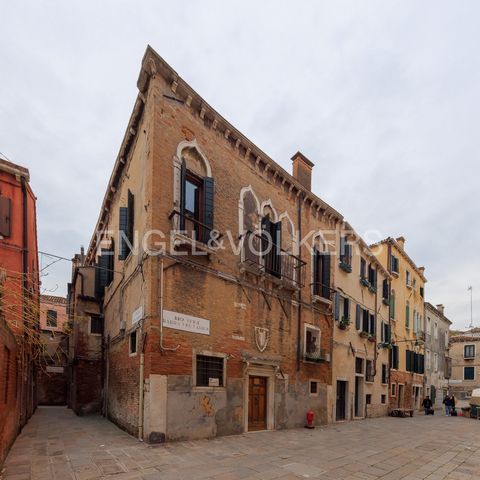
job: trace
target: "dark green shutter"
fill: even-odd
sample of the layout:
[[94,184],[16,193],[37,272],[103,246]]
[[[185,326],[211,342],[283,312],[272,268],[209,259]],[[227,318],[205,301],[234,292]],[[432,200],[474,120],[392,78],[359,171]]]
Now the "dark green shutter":
[[383,344],[385,341],[385,337],[386,337],[385,333],[386,333],[385,325],[383,321],[381,321],[381,330],[380,334],[381,336],[380,340]]
[[389,324],[385,324],[385,342],[387,343],[391,343],[391,325]]
[[313,294],[315,295],[319,295],[320,290],[320,286],[319,273],[321,270],[320,259],[320,255],[317,249],[314,246],[312,258],[312,263],[313,275],[312,273],[313,281]]
[[204,218],[203,223],[205,224],[204,239],[204,243],[207,243],[210,238],[210,234],[213,228],[214,222],[214,179],[210,177],[206,177],[204,180]]
[[369,330],[369,314],[368,310],[364,309],[363,312],[363,322],[362,329],[364,332],[368,332]]
[[365,259],[361,258],[360,272],[360,276],[362,279],[365,278],[366,274],[366,263]]
[[356,307],[356,328],[357,330],[361,330],[361,308],[359,304],[357,304]]
[[375,335],[376,333],[375,319],[375,315],[373,314],[369,314],[369,330],[368,330],[371,335]]
[[396,344],[392,349],[393,353],[393,368],[398,369],[399,363],[399,348]]
[[130,190],[128,190],[128,197],[127,204],[128,208],[127,227],[127,233],[130,244],[131,245],[133,246],[134,238],[134,196]]
[[384,299],[388,299],[389,295],[388,281],[386,278],[383,282],[383,293],[382,295]]
[[110,254],[109,256],[110,251],[109,249],[105,249],[101,248],[101,254],[98,259],[99,279],[99,288],[103,288],[110,284]]
[[180,176],[180,219],[179,226],[181,231],[185,231],[185,218],[186,196],[186,164],[184,159],[182,159],[181,169]]
[[347,319],[351,318],[350,317],[349,304],[350,306],[349,300],[346,296],[344,299],[344,317]]
[[329,253],[323,253],[321,256],[321,273],[322,293],[322,297],[329,299],[330,297],[330,267],[331,259]]
[[340,295],[337,293],[335,293],[335,308],[334,312],[335,320],[339,320],[340,302]]
[[410,325],[410,310],[409,305],[406,305],[406,317],[405,324],[408,329]]
[[128,255],[128,247],[126,239],[127,235],[127,230],[128,208],[126,207],[120,207],[119,210],[119,252],[118,256],[119,260],[125,260]]

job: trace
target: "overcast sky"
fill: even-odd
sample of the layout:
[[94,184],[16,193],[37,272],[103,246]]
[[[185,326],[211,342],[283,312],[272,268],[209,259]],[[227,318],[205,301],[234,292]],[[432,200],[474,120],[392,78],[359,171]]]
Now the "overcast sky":
[[[299,149],[315,163],[313,190],[345,216],[359,233],[375,230],[383,237],[405,235],[407,251],[417,264],[426,266],[426,299],[434,304],[443,303],[456,328],[465,328],[470,322],[469,284],[474,286],[474,323],[480,327],[479,196],[480,28],[480,3],[475,1],[245,1],[79,1],[2,2],[0,40],[0,149],[10,160],[30,168],[32,186],[38,198],[39,249],[71,258],[81,245],[88,245],[106,187],[137,93],[136,83],[144,50],[149,43],[213,107],[287,170],[291,171],[290,157]],[[44,270],[43,287],[62,295],[70,274],[70,264],[63,261]],[[42,256],[43,267],[52,260]]]

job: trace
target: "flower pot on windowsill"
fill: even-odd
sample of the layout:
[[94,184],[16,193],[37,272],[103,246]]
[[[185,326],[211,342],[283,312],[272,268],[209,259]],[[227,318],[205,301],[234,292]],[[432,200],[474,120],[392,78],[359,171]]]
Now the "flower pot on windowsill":
[[352,266],[349,264],[342,261],[339,263],[339,267],[343,270],[348,273],[351,273],[352,271]]
[[362,331],[359,333],[360,337],[365,338],[367,338],[368,339],[370,335],[368,332]]
[[369,282],[367,278],[360,278],[360,281],[361,285],[368,287],[370,286]]
[[348,318],[343,317],[340,321],[338,325],[338,327],[342,330],[346,330],[348,328],[349,324],[350,323]]
[[384,342],[380,344],[380,347],[386,349],[391,350],[392,348],[392,344],[390,343]]
[[382,300],[383,304],[389,306],[390,304],[390,300],[387,298],[383,298]]
[[372,343],[376,342],[376,338],[373,336],[369,336],[368,339],[368,341]]
[[371,285],[369,285],[368,288],[371,293],[376,293],[377,289],[375,286]]

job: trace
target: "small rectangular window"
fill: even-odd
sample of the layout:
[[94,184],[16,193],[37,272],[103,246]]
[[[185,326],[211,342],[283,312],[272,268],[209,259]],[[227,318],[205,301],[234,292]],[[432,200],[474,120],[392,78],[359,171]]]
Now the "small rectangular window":
[[196,355],[196,386],[207,387],[224,387],[224,357],[204,355],[198,354],[200,355]]
[[366,404],[369,405],[371,404],[372,396],[371,394],[366,394]]
[[11,199],[0,195],[0,236],[5,237],[10,237],[11,233]]
[[386,396],[387,395],[383,394],[381,396],[381,402],[382,404],[386,404]]
[[358,357],[356,357],[355,360],[355,373],[358,374],[364,374],[363,365],[363,359]]
[[91,316],[90,319],[90,333],[93,334],[99,335],[103,334],[103,318],[99,316]]
[[310,383],[310,394],[313,395],[318,395],[318,381],[314,380],[311,380]]
[[135,330],[130,334],[129,351],[130,355],[133,355],[137,353],[137,330]]
[[310,360],[315,361],[320,359],[321,350],[320,345],[321,337],[321,333],[320,328],[309,325],[305,325],[304,349],[305,355],[305,360]]
[[464,380],[475,380],[475,367],[464,367]]
[[382,384],[387,384],[388,382],[388,369],[386,364],[382,364],[382,378],[381,380]]
[[465,345],[464,348],[464,358],[467,359],[471,359],[475,358],[475,345]]
[[57,311],[48,309],[46,313],[46,321],[47,327],[57,327]]
[[396,396],[396,384],[391,384],[391,396],[394,397]]

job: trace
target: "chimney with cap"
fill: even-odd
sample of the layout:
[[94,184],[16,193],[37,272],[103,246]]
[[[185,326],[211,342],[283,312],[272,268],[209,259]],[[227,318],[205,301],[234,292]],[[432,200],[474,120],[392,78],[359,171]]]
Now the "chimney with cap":
[[400,245],[402,249],[404,249],[405,243],[405,238],[402,236],[400,236],[396,238],[397,243]]
[[443,315],[444,315],[444,306],[443,304],[439,304],[437,305],[436,306],[437,310]]
[[291,158],[293,165],[293,177],[303,186],[308,190],[311,191],[311,181],[312,169],[314,165],[312,162],[299,151]]

